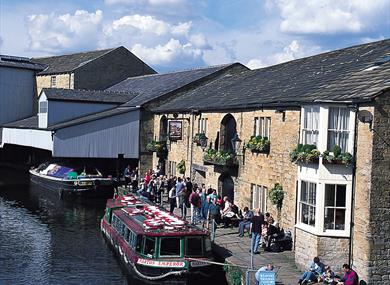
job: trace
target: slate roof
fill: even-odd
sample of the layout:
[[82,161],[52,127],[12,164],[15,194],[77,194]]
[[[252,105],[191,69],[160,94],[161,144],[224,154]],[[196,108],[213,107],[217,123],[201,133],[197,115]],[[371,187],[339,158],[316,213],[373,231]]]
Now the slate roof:
[[236,74],[226,74],[191,91],[187,92],[154,109],[157,112],[188,112],[193,109],[202,110],[222,110],[256,108],[271,106],[299,106],[316,102],[358,102],[370,100],[381,91],[390,88],[390,62],[388,61],[390,53],[390,39],[351,47],[321,54],[251,71],[246,71]]
[[37,129],[38,127],[38,115],[37,115],[26,118],[16,121],[15,121],[2,125],[2,127],[16,128],[29,129]]
[[85,52],[56,56],[35,58],[31,58],[32,62],[40,64],[46,66],[44,70],[38,73],[38,75],[45,75],[71,72],[87,63],[104,55],[116,49],[112,48],[108,49],[93,51]]
[[138,107],[118,107],[112,109],[92,114],[67,121],[56,124],[48,127],[47,129],[50,130],[55,130],[64,128],[89,122],[112,116],[118,115],[139,109]]
[[45,94],[48,100],[67,101],[76,101],[98,103],[114,103],[121,104],[126,102],[138,95],[133,92],[119,92],[113,91],[91,90],[72,89],[52,88],[43,88],[41,94]]
[[207,67],[206,68],[194,69],[168,73],[162,74],[145,75],[143,76],[129,78],[107,89],[110,91],[132,91],[140,94],[128,102],[124,106],[139,106],[149,102],[162,96],[167,95],[172,92],[176,92],[182,88],[190,88],[217,76],[225,71],[232,69],[234,67],[248,70],[246,67],[238,63]]
[[28,58],[12,56],[4,55],[0,55],[0,66],[18,68],[35,70],[40,71],[44,69],[44,66],[41,65],[33,62]]

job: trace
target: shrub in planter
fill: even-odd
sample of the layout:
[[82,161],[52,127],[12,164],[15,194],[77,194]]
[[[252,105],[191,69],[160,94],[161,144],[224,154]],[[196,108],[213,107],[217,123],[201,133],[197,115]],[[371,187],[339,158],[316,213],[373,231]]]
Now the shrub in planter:
[[347,166],[349,166],[352,162],[353,158],[351,154],[347,152],[343,153],[341,152],[341,148],[337,145],[335,145],[332,150],[332,152],[326,151],[324,151],[322,155],[323,159],[323,163],[338,164],[343,164]]
[[283,190],[283,188],[280,184],[276,183],[273,188],[272,187],[269,191],[269,197],[271,201],[275,206],[276,204],[278,208],[281,208],[285,193]]
[[318,162],[319,157],[320,153],[316,147],[316,145],[304,144],[298,144],[296,148],[290,153],[290,157],[291,161],[296,163],[300,162],[307,163],[311,163]]
[[177,164],[177,168],[180,174],[185,174],[186,168],[185,162],[183,159]]
[[269,137],[255,136],[251,136],[250,140],[249,141],[246,145],[246,148],[250,149],[253,152],[262,153],[260,152],[268,153],[270,148],[270,142],[268,138]]

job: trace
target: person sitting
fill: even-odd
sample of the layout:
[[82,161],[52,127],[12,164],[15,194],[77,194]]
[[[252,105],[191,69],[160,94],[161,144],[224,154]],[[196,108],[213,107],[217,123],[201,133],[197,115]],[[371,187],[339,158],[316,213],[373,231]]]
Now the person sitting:
[[358,276],[356,272],[352,269],[351,268],[349,264],[344,264],[343,267],[344,274],[337,284],[340,285],[358,285]]
[[265,241],[266,239],[266,246],[265,251],[271,251],[271,243],[273,238],[278,236],[279,232],[280,234],[280,229],[278,225],[277,226],[268,223],[267,235]]
[[230,226],[231,220],[235,215],[235,214],[233,211],[233,204],[230,202],[228,197],[226,195],[223,199],[224,204],[223,209],[221,212],[221,215],[222,221],[224,224],[225,225],[222,227],[226,228]]
[[255,282],[256,280],[255,284],[258,285],[261,280],[260,281],[261,272],[267,271],[274,272],[274,267],[272,263],[268,263],[267,265],[260,268],[259,269],[255,274]]
[[321,277],[321,282],[322,280],[323,284],[329,284],[333,285],[336,284],[334,280],[335,276],[334,272],[331,270],[330,266],[326,266],[325,268],[325,272],[323,273]]
[[253,211],[250,211],[248,207],[244,207],[243,212],[244,212],[244,216],[242,220],[239,223],[239,237],[243,237],[244,235],[245,229],[249,229],[251,222],[251,220],[253,216]]
[[319,257],[314,257],[313,261],[310,263],[307,271],[303,273],[303,274],[298,281],[298,284],[307,284],[310,282],[317,282],[318,278],[318,277],[322,275],[324,271],[324,264],[320,262],[320,261]]
[[273,217],[272,216],[268,211],[266,214],[265,212],[265,219],[268,223],[270,225],[274,225],[275,222]]

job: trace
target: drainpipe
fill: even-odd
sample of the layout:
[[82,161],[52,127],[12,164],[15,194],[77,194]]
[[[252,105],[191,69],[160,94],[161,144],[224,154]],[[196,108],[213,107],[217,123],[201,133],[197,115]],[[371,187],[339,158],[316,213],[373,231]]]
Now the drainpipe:
[[353,160],[352,171],[352,181],[351,206],[350,227],[349,248],[348,263],[351,267],[352,266],[353,254],[353,241],[354,219],[354,209],[355,201],[356,173],[356,157],[357,149],[358,129],[358,125],[359,121],[357,116],[359,109],[359,105],[356,105],[355,120],[355,128],[354,139],[353,156],[354,162]]
[[191,121],[191,133],[189,142],[190,146],[190,164],[189,168],[190,172],[189,178],[190,176],[190,180],[191,182],[193,177],[192,173],[193,157],[193,145],[194,127],[194,120],[195,116],[194,112],[192,112]]

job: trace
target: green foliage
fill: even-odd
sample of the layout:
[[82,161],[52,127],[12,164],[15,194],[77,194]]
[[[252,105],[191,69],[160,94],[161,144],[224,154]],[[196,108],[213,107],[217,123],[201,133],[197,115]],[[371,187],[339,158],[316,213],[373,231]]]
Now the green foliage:
[[281,208],[285,193],[283,190],[283,188],[280,184],[276,183],[273,188],[272,187],[269,191],[269,197],[272,203],[280,208]]
[[251,137],[249,141],[245,146],[253,152],[263,152],[268,153],[270,148],[270,142],[268,138],[269,137],[255,136],[251,136]]
[[177,164],[177,168],[180,174],[185,174],[186,168],[185,162],[183,159]]
[[206,150],[204,154],[204,160],[208,162],[210,162],[214,164],[225,165],[227,165],[233,162],[235,158],[235,156],[232,152],[228,151],[218,151],[210,148]]
[[226,265],[224,265],[224,270],[226,273],[227,278],[230,282],[230,284],[235,285],[241,285],[242,283],[243,274],[242,274],[241,270],[237,267],[230,266]]
[[322,156],[323,158],[323,162],[327,163],[342,164],[348,166],[352,163],[353,157],[349,152],[342,153],[341,148],[337,145],[335,145],[332,150],[332,152],[327,151],[329,150],[323,152]]
[[207,139],[206,135],[203,133],[198,133],[194,136],[193,141],[193,142],[197,144],[198,145],[200,145],[202,140],[203,140]]
[[294,162],[299,163],[297,162],[310,163],[317,162],[319,158],[320,154],[320,153],[316,147],[316,145],[304,144],[298,144],[297,146],[290,154],[291,161]]

